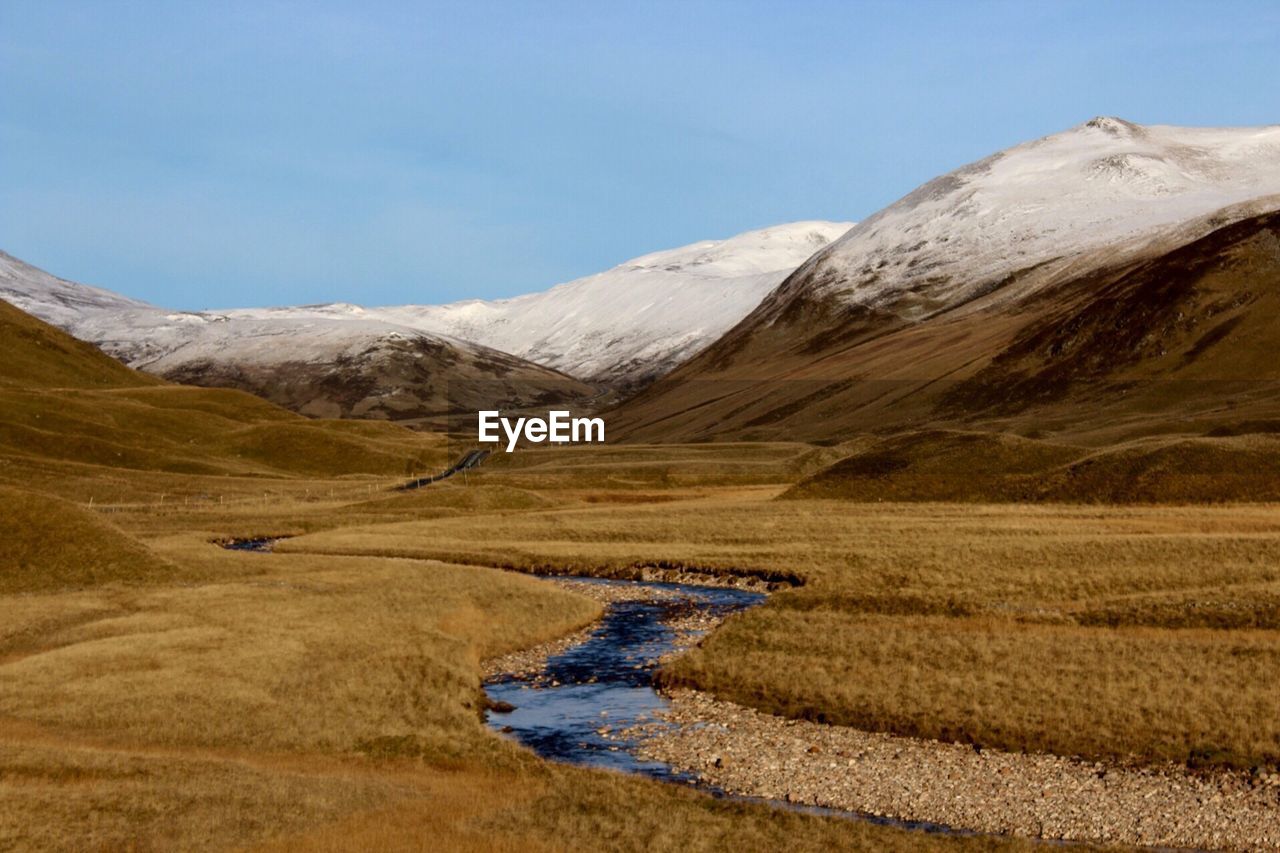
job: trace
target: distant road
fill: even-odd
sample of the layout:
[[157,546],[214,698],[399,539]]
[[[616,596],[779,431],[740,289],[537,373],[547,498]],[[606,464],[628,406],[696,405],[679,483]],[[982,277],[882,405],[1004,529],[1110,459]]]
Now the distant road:
[[404,491],[417,489],[435,482],[448,478],[461,471],[477,467],[490,456],[491,450],[471,450],[463,456],[449,468],[437,474],[413,480],[399,486],[397,490]]

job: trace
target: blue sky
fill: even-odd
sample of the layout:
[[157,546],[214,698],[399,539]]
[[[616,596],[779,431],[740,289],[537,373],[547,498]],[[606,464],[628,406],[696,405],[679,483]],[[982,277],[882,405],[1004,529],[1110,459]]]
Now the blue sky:
[[181,309],[345,300],[377,305],[513,295],[592,273],[639,254],[792,219],[860,219],[939,173],[1003,148],[1107,113],[1143,123],[1238,125],[1280,123],[1280,2],[802,2],[521,2],[485,3],[81,2],[0,1],[0,248],[54,273]]

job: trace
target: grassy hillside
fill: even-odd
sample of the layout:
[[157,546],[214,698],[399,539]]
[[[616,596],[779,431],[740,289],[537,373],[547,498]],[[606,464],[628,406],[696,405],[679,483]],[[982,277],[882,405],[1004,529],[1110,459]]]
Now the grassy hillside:
[[105,388],[146,386],[160,384],[158,380],[133,371],[102,353],[98,349],[38,320],[0,299],[0,334],[6,342],[4,358],[0,360],[0,387],[49,388]]
[[63,589],[91,587],[114,582],[154,581],[174,574],[175,567],[132,537],[105,521],[92,511],[54,497],[0,486],[0,594],[47,592]]
[[1081,457],[1083,449],[1003,434],[941,430],[928,430],[880,439],[868,438],[853,444],[851,454],[802,480],[782,494],[785,499],[811,498],[868,501],[890,500],[965,501],[1010,501],[1030,491],[1037,475]]
[[[103,353],[4,303],[0,303],[0,335],[12,342],[0,367],[0,461],[39,461],[198,475],[240,474],[321,475],[374,474],[393,477],[443,466],[447,457],[441,439],[387,424],[355,424],[308,420],[244,392],[170,385],[130,370]],[[0,482],[9,467],[24,468],[0,464]]]
[[1201,503],[1243,501],[1280,501],[1280,437],[1268,434],[1202,437],[1150,437],[1096,450],[1005,434],[931,430],[877,439],[868,438],[845,446],[850,455],[796,483],[781,496],[785,499],[839,499],[857,501],[918,501],[1110,503]]
[[1280,337],[1280,212],[1244,218],[1191,241],[1154,243],[1122,261],[1104,250],[1057,270],[1030,270],[953,309],[906,318],[830,301],[797,301],[775,322],[748,319],[670,375],[616,409],[609,417],[610,436],[639,442],[738,441],[846,441],[861,434],[946,429],[1043,435],[1061,443],[1095,447],[1175,432],[1193,436],[1280,417],[1275,343]]

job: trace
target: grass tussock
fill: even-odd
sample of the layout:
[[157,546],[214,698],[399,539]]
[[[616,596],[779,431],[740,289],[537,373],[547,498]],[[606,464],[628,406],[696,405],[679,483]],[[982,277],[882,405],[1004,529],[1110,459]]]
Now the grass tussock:
[[174,575],[176,567],[153,552],[143,544],[89,510],[51,496],[0,486],[0,594],[43,592],[71,588],[90,587],[108,583],[154,581]]
[[271,851],[521,851],[601,850],[636,851],[717,851],[726,849],[819,851],[1020,850],[1030,846],[1015,839],[934,836],[865,823],[820,818],[747,804],[713,800],[699,794],[614,773],[531,764],[517,773],[453,771],[434,787],[423,786],[425,795],[402,799],[385,808],[359,812],[349,818],[269,842],[255,849]]
[[[0,715],[166,744],[345,751],[380,737],[404,736],[434,756],[452,755],[466,746],[456,735],[479,715],[478,660],[569,631],[595,618],[597,605],[526,579],[473,569],[390,561],[281,556],[273,559],[272,573],[185,588],[140,589],[125,597],[113,594],[111,615],[67,623],[48,614],[42,640],[48,651],[16,660],[0,670]],[[30,603],[25,620],[58,607],[56,599]],[[227,562],[264,561],[263,555],[227,554]]]
[[671,685],[693,685],[733,696],[786,716],[977,745],[1071,755],[1194,763],[1198,757],[1212,755],[1216,763],[1240,768],[1280,763],[1280,738],[1274,724],[1280,705],[1267,675],[1280,665],[1280,644],[1270,632],[1111,630],[928,616],[851,618],[831,610],[773,616],[745,615],[681,661],[666,676]]

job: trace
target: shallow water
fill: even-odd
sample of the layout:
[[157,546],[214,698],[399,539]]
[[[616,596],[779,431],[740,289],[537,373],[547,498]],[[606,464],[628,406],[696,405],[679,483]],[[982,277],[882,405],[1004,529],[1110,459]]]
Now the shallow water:
[[[670,583],[651,583],[575,577],[575,582],[650,588],[661,598],[611,603],[596,631],[586,641],[552,657],[534,680],[500,675],[485,682],[486,692],[493,702],[505,702],[515,708],[507,713],[488,712],[489,726],[520,741],[544,758],[638,774],[667,781],[695,784],[713,795],[805,812],[943,834],[975,834],[924,821],[907,821],[775,800],[733,795],[699,782],[698,777],[660,762],[639,759],[633,753],[634,741],[604,735],[642,723],[653,723],[670,704],[654,688],[652,679],[662,657],[676,649],[677,632],[667,623],[693,609],[724,617],[764,602],[765,594],[751,591]],[[223,541],[222,548],[270,554],[275,543],[286,536]]]
[[653,689],[653,676],[660,658],[675,648],[676,632],[665,623],[692,607],[723,616],[762,603],[764,595],[748,591],[662,583],[643,584],[629,581],[591,580],[595,583],[646,587],[677,593],[674,599],[618,602],[611,605],[597,630],[587,641],[551,658],[538,681],[523,681],[500,676],[485,684],[491,700],[510,703],[516,709],[509,713],[489,713],[489,725],[510,735],[545,758],[630,772],[671,780],[692,782],[694,778],[656,762],[642,761],[631,754],[629,741],[606,738],[599,731],[603,726],[615,730],[652,720],[668,703]]
[[[507,702],[516,709],[507,713],[489,712],[486,720],[491,727],[515,739],[548,759],[645,775],[656,779],[692,784],[718,797],[731,797],[725,791],[699,782],[697,775],[676,770],[663,763],[638,759],[632,752],[634,741],[605,737],[600,729],[623,730],[639,723],[652,723],[669,704],[652,686],[659,658],[675,649],[676,633],[665,622],[693,607],[723,616],[763,603],[763,593],[679,584],[588,579],[593,583],[646,587],[677,593],[673,599],[613,603],[590,639],[550,659],[536,679],[524,680],[501,675],[487,681],[484,688],[493,702]],[[732,796],[735,800],[760,803],[811,814],[838,817],[933,833],[968,835],[976,834],[925,821],[910,821],[754,797]]]
[[[520,741],[544,758],[638,774],[662,780],[692,784],[713,795],[818,815],[851,819],[931,833],[962,835],[979,834],[926,821],[904,820],[776,800],[736,795],[699,782],[697,775],[676,770],[663,763],[638,759],[633,753],[634,741],[604,735],[642,723],[653,723],[670,704],[653,688],[653,677],[661,658],[676,648],[677,632],[666,623],[694,609],[723,617],[764,602],[765,594],[743,590],[670,583],[651,583],[575,577],[576,582],[651,588],[660,599],[611,603],[597,630],[586,641],[552,657],[534,680],[500,675],[485,682],[486,691],[493,702],[505,702],[514,707],[509,713],[488,712],[489,726]],[[268,554],[283,536],[221,541],[222,548]],[[1073,842],[1047,841],[1054,846],[1074,846]]]
[[221,547],[231,550],[265,553],[271,552],[275,543],[284,537],[273,537],[269,538],[247,539],[232,540],[221,542]]

